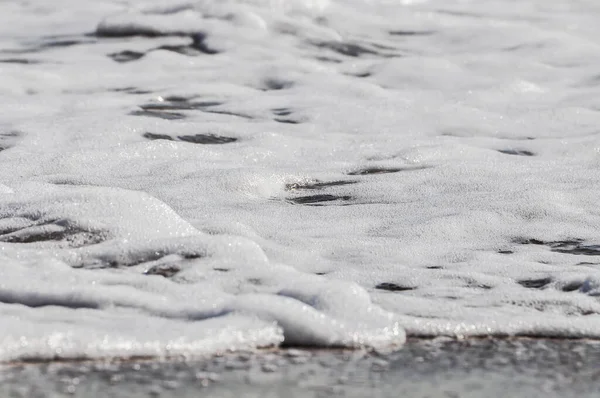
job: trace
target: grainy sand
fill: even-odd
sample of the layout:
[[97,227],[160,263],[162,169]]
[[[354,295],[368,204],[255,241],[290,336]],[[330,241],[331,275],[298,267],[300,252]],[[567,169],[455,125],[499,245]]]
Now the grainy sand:
[[112,362],[58,362],[39,364],[18,364],[4,365],[1,373],[0,396],[7,397],[217,397],[319,397],[332,396],[355,397],[543,397],[596,397],[600,392],[600,342],[587,340],[541,339],[471,339],[462,341],[437,339],[433,340],[411,340],[401,349],[391,352],[369,352],[361,350],[317,350],[295,349],[234,353],[189,361],[174,360],[162,361],[145,360]]

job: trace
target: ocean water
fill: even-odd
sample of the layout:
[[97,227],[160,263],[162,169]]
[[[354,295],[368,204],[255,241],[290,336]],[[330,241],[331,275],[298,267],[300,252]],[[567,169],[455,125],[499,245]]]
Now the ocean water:
[[282,345],[321,347],[400,347],[407,336],[493,336],[600,337],[600,71],[600,7],[595,1],[423,0],[200,0],[196,1],[39,0],[0,2],[0,361],[85,358],[191,356]]

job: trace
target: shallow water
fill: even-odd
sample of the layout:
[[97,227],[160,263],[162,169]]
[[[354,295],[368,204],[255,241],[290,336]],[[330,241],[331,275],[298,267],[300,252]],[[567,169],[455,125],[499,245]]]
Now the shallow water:
[[439,1],[293,0],[201,1],[62,1],[0,3],[0,324],[0,360],[195,355],[272,346],[400,346],[408,336],[526,335],[531,336],[600,337],[600,213],[598,209],[600,144],[598,102],[598,6],[592,1]]

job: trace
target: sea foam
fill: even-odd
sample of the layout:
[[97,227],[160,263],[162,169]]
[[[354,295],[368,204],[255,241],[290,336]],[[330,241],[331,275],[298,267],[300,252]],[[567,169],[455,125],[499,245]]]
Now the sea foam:
[[507,8],[505,2],[418,1],[139,1],[128,3],[62,0],[51,6],[15,1],[0,5],[0,216],[0,360],[196,355],[269,346],[384,347],[401,345],[407,336],[463,336],[518,335],[565,337],[600,337],[599,302],[600,215],[597,204],[599,181],[597,7],[590,1],[550,3],[531,0]]

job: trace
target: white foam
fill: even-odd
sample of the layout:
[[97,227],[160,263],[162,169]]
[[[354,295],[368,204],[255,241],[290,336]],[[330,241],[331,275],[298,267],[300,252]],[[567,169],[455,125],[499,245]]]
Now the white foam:
[[598,295],[600,220],[598,208],[598,48],[597,8],[592,1],[551,3],[533,0],[508,8],[503,2],[409,1],[146,1],[126,3],[62,0],[51,7],[14,3],[0,5],[0,108],[0,242],[0,360],[31,358],[192,355],[283,344],[323,346],[389,346],[401,344],[406,335],[526,335],[600,337]]

